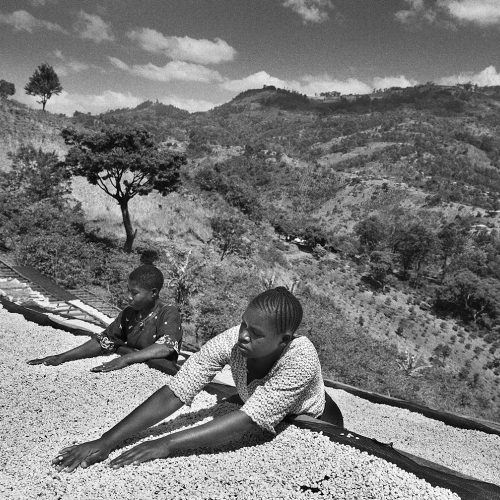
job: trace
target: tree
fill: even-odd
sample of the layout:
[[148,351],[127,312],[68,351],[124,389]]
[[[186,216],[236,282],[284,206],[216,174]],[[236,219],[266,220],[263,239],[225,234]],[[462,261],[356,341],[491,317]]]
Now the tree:
[[500,314],[500,281],[490,277],[484,278],[480,278],[468,269],[457,272],[446,279],[443,286],[437,289],[436,305],[441,308],[450,309],[460,315],[466,320],[472,320],[475,324],[481,315],[487,314],[491,318],[497,318]]
[[248,244],[244,238],[245,228],[242,222],[238,217],[229,215],[217,215],[211,219],[211,227],[213,232],[213,236],[218,246],[221,253],[221,262],[228,254],[238,254],[244,256],[248,254],[250,249]]
[[393,256],[390,252],[382,251],[373,251],[370,255],[370,261],[369,265],[371,278],[378,284],[379,284],[383,293],[386,286],[392,278]]
[[38,103],[42,104],[43,109],[45,112],[45,107],[47,100],[51,98],[54,95],[58,95],[63,89],[58,77],[52,66],[47,63],[42,63],[30,78],[24,89],[28,95],[38,96],[42,99]]
[[0,97],[2,98],[6,98],[10,96],[15,94],[15,87],[13,83],[8,82],[4,80],[0,80]]
[[67,154],[65,162],[72,174],[85,177],[90,184],[95,185],[116,200],[121,210],[126,236],[124,247],[125,252],[131,252],[136,233],[133,229],[128,207],[129,201],[137,195],[146,195],[155,190],[165,195],[178,189],[180,182],[180,167],[186,163],[186,156],[173,154],[161,148],[153,139],[150,133],[141,129],[114,127],[105,127],[98,131],[89,131],[79,132],[71,128],[63,129],[62,135],[66,143],[71,146]]
[[451,223],[443,227],[437,235],[441,245],[441,252],[443,260],[442,268],[441,283],[444,281],[448,265],[448,259],[453,256],[461,252],[465,244],[465,238],[459,228],[455,224]]
[[359,222],[354,229],[359,238],[360,244],[370,252],[374,251],[383,242],[386,237],[386,230],[383,224],[375,215]]
[[415,264],[417,268],[417,276],[420,271],[422,265],[426,262],[438,248],[438,241],[434,233],[422,221],[415,221],[407,226],[397,228],[392,236],[394,252],[399,255],[400,262],[402,266],[404,276],[408,276],[408,272]]
[[6,193],[13,193],[18,199],[21,195],[29,204],[34,203],[47,199],[51,200],[54,204],[59,205],[63,202],[63,197],[71,191],[69,182],[70,174],[58,157],[56,152],[45,152],[41,148],[37,150],[32,144],[19,146],[17,152],[7,154],[12,161],[12,168],[0,177],[0,189]]

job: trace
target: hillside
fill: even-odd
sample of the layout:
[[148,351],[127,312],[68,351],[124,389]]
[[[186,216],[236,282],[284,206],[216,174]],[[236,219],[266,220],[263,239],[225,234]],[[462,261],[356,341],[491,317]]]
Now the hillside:
[[[188,336],[198,342],[239,320],[242,304],[262,287],[283,284],[297,292],[307,311],[302,331],[313,339],[320,352],[325,372],[341,381],[461,413],[499,420],[500,342],[500,211],[500,96],[498,88],[469,89],[429,85],[368,96],[348,96],[322,101],[272,87],[250,90],[210,112],[190,114],[170,106],[148,102],[131,110],[123,109],[97,116],[80,115],[68,118],[30,110],[10,101],[0,101],[0,124],[7,124],[0,141],[1,170],[10,168],[5,154],[26,141],[61,155],[67,149],[59,134],[65,126],[89,127],[117,124],[144,126],[169,150],[186,153],[189,162],[182,170],[183,189],[164,197],[157,193],[133,199],[129,208],[138,234],[136,255],[122,257],[117,249],[104,251],[120,263],[113,266],[113,286],[108,285],[103,271],[100,278],[80,274],[97,291],[119,303],[120,277],[148,251],[171,277],[173,296],[184,286],[182,304]],[[113,200],[81,178],[72,179],[72,199],[81,203],[85,220],[86,240],[113,247],[123,234],[120,212]],[[223,258],[213,220],[231,216],[243,233],[233,254]],[[477,276],[476,303],[466,312],[455,293],[465,275],[468,287]],[[35,259],[34,254],[20,249],[18,243],[5,240],[7,258],[23,260]],[[41,270],[64,282],[61,268],[56,272],[47,258]],[[80,259],[105,260],[98,249]]]

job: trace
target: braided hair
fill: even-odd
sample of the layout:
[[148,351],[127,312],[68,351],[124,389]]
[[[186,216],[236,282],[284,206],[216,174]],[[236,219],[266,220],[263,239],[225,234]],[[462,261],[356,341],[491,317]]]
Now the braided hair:
[[163,286],[164,281],[164,277],[162,273],[158,268],[153,265],[142,265],[131,272],[129,276],[129,280],[137,282],[141,287],[150,290],[155,288],[159,291]]
[[303,309],[298,299],[284,287],[280,286],[266,291],[253,298],[249,305],[257,308],[275,318],[277,332],[281,335],[287,333],[293,335],[298,328],[301,322],[303,314]]

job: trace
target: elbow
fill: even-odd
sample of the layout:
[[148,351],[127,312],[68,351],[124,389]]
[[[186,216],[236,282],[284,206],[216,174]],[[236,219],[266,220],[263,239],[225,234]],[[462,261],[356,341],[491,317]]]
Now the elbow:
[[171,355],[175,354],[175,350],[172,348],[165,345],[155,345],[154,352],[155,357],[158,358],[166,359],[170,357]]

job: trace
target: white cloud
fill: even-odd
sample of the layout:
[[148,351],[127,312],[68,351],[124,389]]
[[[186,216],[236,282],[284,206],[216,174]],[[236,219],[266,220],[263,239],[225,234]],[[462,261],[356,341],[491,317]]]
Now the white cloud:
[[119,69],[129,71],[130,69],[129,65],[128,65],[119,59],[111,56],[108,56],[108,58],[113,65]]
[[408,9],[399,11],[395,13],[395,16],[398,21],[404,24],[411,24],[420,22],[424,22],[432,24],[436,21],[436,11],[426,6],[424,0],[404,0],[408,7]]
[[288,86],[287,82],[278,78],[273,77],[264,71],[260,71],[260,72],[253,74],[241,79],[224,81],[221,85],[224,89],[236,92],[241,92],[250,89],[260,88],[264,85],[273,85],[280,88],[283,88]]
[[114,37],[111,31],[110,24],[106,23],[100,16],[96,15],[88,14],[82,10],[78,15],[78,19],[74,27],[75,30],[80,37],[84,39],[89,39],[99,43],[105,41],[113,41]]
[[357,79],[351,78],[343,80],[334,79],[328,75],[316,76],[307,75],[301,78],[299,82],[290,82],[290,87],[300,92],[310,96],[319,93],[331,91],[337,91],[343,94],[364,94],[372,92],[372,87]]
[[457,22],[462,24],[467,23],[472,23],[481,26],[489,26],[500,24],[500,0],[435,0],[433,3],[428,0],[404,0],[408,8],[395,13],[396,20],[406,25],[422,23],[436,24],[448,28],[456,29]]
[[447,11],[450,16],[460,21],[473,23],[482,26],[488,26],[498,24],[500,24],[500,0],[438,0],[438,4]]
[[67,56],[63,55],[62,50],[55,50],[54,54],[61,62],[54,67],[54,69],[59,76],[66,76],[72,73],[76,73],[87,70],[92,67],[91,65]]
[[317,76],[306,75],[297,80],[292,80],[286,81],[270,75],[266,71],[262,71],[237,80],[229,80],[222,83],[221,87],[227,90],[237,92],[241,92],[250,89],[261,88],[265,85],[273,85],[279,88],[285,88],[296,91],[308,95],[312,95],[323,92],[336,90],[344,94],[363,94],[371,92],[372,87],[356,79],[351,78],[343,81],[334,79],[327,75]]
[[482,86],[493,86],[500,85],[500,75],[494,66],[489,66],[482,71],[475,74],[471,72],[464,72],[457,75],[445,77],[438,79],[436,83],[444,85],[454,85],[458,83],[464,84],[470,82]]
[[37,19],[25,10],[19,10],[7,15],[0,12],[0,23],[6,24],[11,26],[18,31],[26,31],[30,33],[37,29],[45,29],[51,31],[55,31],[67,34],[67,31],[57,24],[42,20]]
[[127,35],[130,39],[137,42],[144,50],[154,53],[162,53],[171,59],[191,62],[203,64],[210,64],[233,60],[236,54],[236,50],[223,40],[217,38],[212,41],[205,39],[196,39],[186,36],[182,37],[170,36],[166,36],[155,30],[147,28],[129,31]]
[[218,104],[208,101],[204,100],[200,100],[189,98],[185,98],[178,96],[168,96],[159,100],[164,104],[169,104],[181,109],[184,109],[190,112],[207,111],[223,103]]
[[374,88],[381,89],[393,87],[399,87],[403,88],[415,86],[419,83],[417,80],[407,78],[403,75],[399,76],[379,77],[373,78],[373,84]]
[[[75,93],[71,94],[64,90],[59,95],[53,96],[48,100],[46,109],[52,113],[63,113],[71,116],[75,110],[86,113],[90,112],[94,115],[108,110],[122,108],[133,108],[145,100],[129,93],[123,93],[107,90],[100,94],[83,94]],[[25,95],[18,99],[37,109],[42,107],[36,102],[37,98]]]
[[304,23],[310,22],[313,23],[320,23],[329,19],[328,10],[333,8],[333,3],[329,0],[284,0],[282,4],[285,8],[289,8],[299,15],[302,19]]
[[119,59],[113,57],[109,57],[110,62],[117,68],[151,80],[165,82],[176,80],[182,81],[203,82],[219,82],[223,80],[222,76],[216,71],[209,69],[202,65],[189,63],[182,61],[172,61],[161,67],[155,65],[151,63],[144,65],[134,65],[130,66]]

